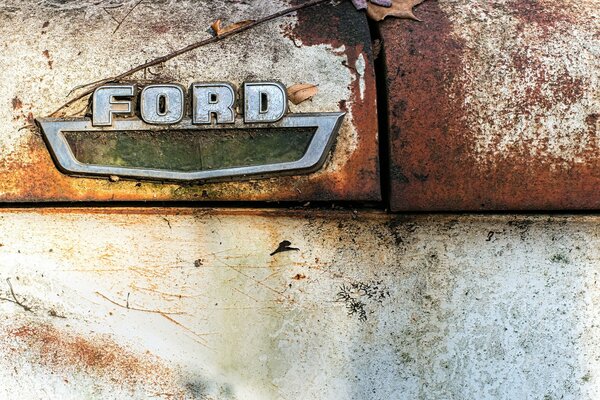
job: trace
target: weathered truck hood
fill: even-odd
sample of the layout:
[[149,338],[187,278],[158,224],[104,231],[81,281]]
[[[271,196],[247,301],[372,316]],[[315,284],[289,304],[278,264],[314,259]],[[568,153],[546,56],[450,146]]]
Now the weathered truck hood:
[[[246,179],[242,182],[176,184],[72,177],[58,171],[35,120],[50,116],[62,118],[85,115],[88,97],[56,112],[67,100],[77,96],[81,91],[70,92],[78,86],[116,75],[138,65],[212,36],[211,23],[220,18],[224,26],[243,20],[254,20],[301,3],[284,1],[233,2],[219,1],[136,2],[132,1],[97,2],[84,1],[7,1],[0,6],[0,32],[2,84],[0,90],[0,158],[0,201],[32,202],[37,201],[168,200],[379,200],[379,185],[375,86],[369,30],[364,14],[358,12],[347,2],[333,6],[329,4],[308,8],[274,20],[225,40],[187,52],[169,61],[127,77],[126,81],[142,86],[156,82],[177,83],[188,89],[193,82],[227,81],[238,87],[248,81],[277,81],[288,87],[298,83],[318,85],[318,93],[313,99],[296,105],[289,103],[290,113],[344,112],[344,121],[322,167],[313,172],[265,179]],[[269,143],[254,146],[258,154],[275,151],[277,146]],[[91,143],[91,151],[102,152]]]

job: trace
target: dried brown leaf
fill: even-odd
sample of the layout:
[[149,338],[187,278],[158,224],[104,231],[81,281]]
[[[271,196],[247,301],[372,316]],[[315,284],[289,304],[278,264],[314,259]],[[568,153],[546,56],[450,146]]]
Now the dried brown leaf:
[[288,98],[292,103],[296,105],[301,103],[315,96],[318,92],[318,86],[311,84],[296,84],[287,88],[287,92]]
[[255,20],[246,20],[237,22],[229,25],[225,27],[222,27],[222,21],[219,19],[211,24],[212,31],[213,30],[216,36],[221,36],[236,30],[242,27],[255,22]]
[[412,10],[415,6],[420,4],[425,0],[393,0],[391,7],[383,7],[375,5],[371,3],[368,4],[367,14],[370,19],[377,21],[381,21],[387,17],[393,17],[409,19],[420,21],[414,14]]
[[211,28],[217,36],[221,30],[221,25],[222,21],[220,19],[216,19],[210,26]]

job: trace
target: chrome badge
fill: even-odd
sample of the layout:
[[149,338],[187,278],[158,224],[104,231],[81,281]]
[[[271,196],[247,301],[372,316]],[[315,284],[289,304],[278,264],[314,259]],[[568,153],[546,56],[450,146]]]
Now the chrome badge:
[[[140,90],[132,84],[113,84],[98,87],[92,95],[91,117],[72,119],[39,119],[38,123],[58,168],[65,173],[78,176],[115,176],[134,179],[189,181],[224,180],[308,173],[316,171],[323,165],[344,117],[343,112],[287,114],[287,96],[285,86],[276,82],[254,82],[244,83],[241,97],[233,85],[224,82],[212,83],[193,83],[187,99],[185,87],[175,84],[154,84],[145,86]],[[244,115],[238,118],[238,110]]]

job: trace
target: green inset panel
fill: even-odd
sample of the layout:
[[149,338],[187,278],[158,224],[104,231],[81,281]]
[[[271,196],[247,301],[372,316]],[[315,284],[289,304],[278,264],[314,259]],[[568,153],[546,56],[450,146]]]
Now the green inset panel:
[[315,132],[314,128],[296,128],[292,129],[272,128],[256,129],[190,130],[150,131],[71,132],[65,132],[64,135],[76,159],[80,162],[86,164],[134,168],[159,169],[184,172],[210,170],[261,165],[295,161],[300,159],[305,153]]

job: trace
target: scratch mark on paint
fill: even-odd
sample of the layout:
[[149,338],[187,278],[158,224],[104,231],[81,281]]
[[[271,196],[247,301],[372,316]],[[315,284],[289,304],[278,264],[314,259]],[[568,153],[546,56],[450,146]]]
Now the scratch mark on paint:
[[186,313],[180,312],[170,312],[153,309],[146,309],[142,308],[132,307],[128,305],[121,304],[115,301],[103,294],[97,291],[95,293],[106,300],[115,305],[122,308],[135,311],[151,313],[159,314],[164,315],[162,314],[175,315],[182,315]]

